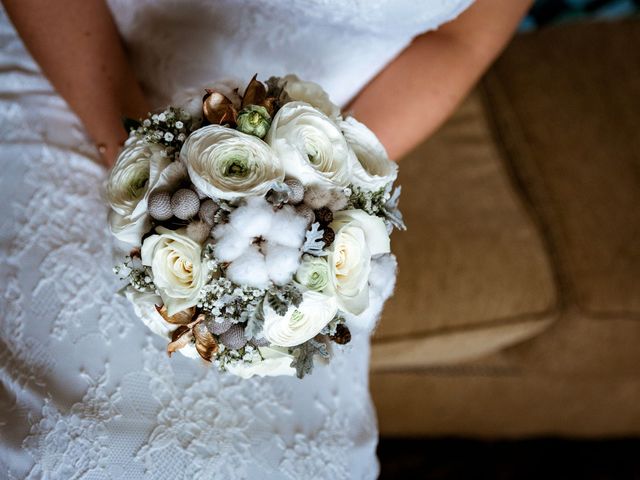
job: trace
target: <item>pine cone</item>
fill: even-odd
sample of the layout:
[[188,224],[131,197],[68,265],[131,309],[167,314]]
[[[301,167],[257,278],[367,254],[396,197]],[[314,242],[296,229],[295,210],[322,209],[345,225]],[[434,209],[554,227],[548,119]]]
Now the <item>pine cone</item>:
[[328,247],[334,242],[335,238],[335,233],[333,229],[327,226],[323,228],[323,240],[325,244],[326,247]]
[[336,333],[330,337],[331,340],[341,345],[348,344],[351,340],[351,334],[348,328],[343,324],[339,324],[336,328]]
[[333,220],[333,212],[327,207],[323,207],[315,211],[316,222],[317,221],[321,223],[321,224],[326,225],[330,224]]

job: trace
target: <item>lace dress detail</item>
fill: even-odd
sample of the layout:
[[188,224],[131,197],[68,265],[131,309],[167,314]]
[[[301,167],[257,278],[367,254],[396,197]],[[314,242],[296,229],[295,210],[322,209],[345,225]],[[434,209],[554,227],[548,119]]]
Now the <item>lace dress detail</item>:
[[[241,379],[220,374],[204,364],[176,355],[170,359],[163,353],[166,346],[137,319],[127,301],[115,294],[120,285],[110,269],[114,263],[103,194],[106,171],[96,163],[96,154],[81,125],[35,66],[0,6],[0,206],[0,470],[2,478],[103,480],[114,479],[303,479],[371,479],[379,473],[376,459],[377,427],[367,385],[369,345],[365,335],[358,335],[326,365],[301,381],[294,378]],[[349,2],[338,0],[154,0],[109,0],[138,72],[158,106],[183,89],[225,77],[248,78],[258,71],[262,77],[292,72],[325,85],[337,102],[345,103],[416,35],[456,16],[471,0],[358,0]]]

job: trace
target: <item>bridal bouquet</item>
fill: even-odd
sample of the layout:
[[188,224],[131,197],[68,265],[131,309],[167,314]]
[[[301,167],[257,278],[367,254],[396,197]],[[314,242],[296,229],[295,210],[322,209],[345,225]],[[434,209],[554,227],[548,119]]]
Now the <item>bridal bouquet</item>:
[[190,357],[202,359],[241,377],[296,374],[300,378],[311,371],[315,360],[330,359],[333,344],[345,345],[353,333],[369,334],[394,283],[396,259],[391,255],[389,235],[393,227],[405,228],[397,207],[400,189],[391,190],[398,171],[373,133],[352,117],[345,117],[318,85],[290,75],[261,82],[254,77],[243,92],[225,83],[185,97],[174,105],[139,122],[129,122],[130,135],[109,177],[106,190],[111,209],[109,221],[112,233],[130,252],[114,270],[126,282],[123,291],[141,320],[155,333],[167,338],[167,354],[178,351]]

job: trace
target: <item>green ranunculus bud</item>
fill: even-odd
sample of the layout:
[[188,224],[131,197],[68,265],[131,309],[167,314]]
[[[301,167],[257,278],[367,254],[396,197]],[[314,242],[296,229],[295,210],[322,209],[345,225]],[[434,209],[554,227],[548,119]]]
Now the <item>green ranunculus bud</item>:
[[295,275],[297,281],[302,285],[310,290],[321,292],[325,290],[329,284],[329,269],[327,261],[323,258],[319,257],[315,257],[307,254],[303,256],[301,263]]
[[265,107],[257,105],[248,105],[239,112],[237,119],[237,130],[247,134],[253,135],[262,138],[267,134],[271,124],[271,118]]

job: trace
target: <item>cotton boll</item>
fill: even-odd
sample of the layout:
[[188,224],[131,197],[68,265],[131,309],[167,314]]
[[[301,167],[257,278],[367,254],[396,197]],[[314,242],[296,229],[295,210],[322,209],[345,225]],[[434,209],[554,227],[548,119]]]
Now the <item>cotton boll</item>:
[[267,202],[262,199],[251,198],[247,200],[247,204],[234,210],[229,217],[229,221],[233,226],[238,231],[248,238],[260,236],[263,232],[268,231],[271,226],[273,215],[271,206]]
[[298,214],[292,206],[285,206],[273,214],[273,220],[270,230],[263,236],[267,241],[281,245],[294,248],[300,248],[304,240],[306,230],[308,225],[305,217]]
[[277,285],[283,285],[289,282],[299,266],[301,253],[298,248],[295,248],[272,244],[267,244],[266,249],[265,259],[267,271],[270,279]]
[[328,189],[313,185],[311,186],[307,186],[305,192],[303,202],[314,210],[319,209],[327,205],[328,197],[327,190]]
[[226,273],[228,278],[232,281],[238,284],[258,288],[267,288],[269,282],[269,278],[264,256],[254,248],[248,248],[228,266]]
[[224,262],[230,262],[241,256],[248,245],[249,239],[242,235],[229,224],[223,224],[216,227],[213,231],[213,235],[217,240],[214,246],[214,253],[217,259]]

